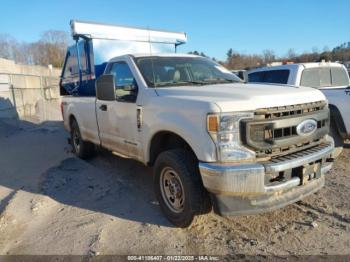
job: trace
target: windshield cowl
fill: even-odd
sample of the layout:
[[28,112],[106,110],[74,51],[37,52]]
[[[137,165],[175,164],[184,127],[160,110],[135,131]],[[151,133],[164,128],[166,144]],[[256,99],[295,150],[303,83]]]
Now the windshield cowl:
[[222,84],[237,83],[241,83],[241,82],[229,80],[218,80],[214,81],[188,81],[178,82],[164,83],[160,83],[155,86],[151,86],[156,88],[163,87],[172,87],[178,86],[176,87],[187,86],[202,86],[215,85]]

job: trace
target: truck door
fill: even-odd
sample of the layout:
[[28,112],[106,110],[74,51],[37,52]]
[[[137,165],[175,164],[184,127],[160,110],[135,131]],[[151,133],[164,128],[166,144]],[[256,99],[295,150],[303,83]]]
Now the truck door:
[[112,64],[108,67],[106,73],[115,75],[115,83],[116,101],[103,101],[97,100],[96,105],[97,116],[100,134],[101,145],[109,149],[128,156],[139,159],[141,158],[140,142],[138,138],[137,115],[137,106],[136,101],[138,90],[136,81],[126,61],[120,61]]

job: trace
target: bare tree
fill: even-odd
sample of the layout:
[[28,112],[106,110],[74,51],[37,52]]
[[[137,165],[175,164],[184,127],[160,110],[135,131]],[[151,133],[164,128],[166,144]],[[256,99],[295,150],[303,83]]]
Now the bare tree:
[[319,53],[319,51],[318,47],[314,46],[313,48],[312,46],[312,53],[317,54]]
[[35,52],[38,57],[40,64],[51,64],[56,67],[62,67],[68,43],[68,36],[66,32],[54,30],[50,30],[43,33],[41,38],[37,45],[36,49],[37,47],[43,52],[38,52],[38,50]]
[[233,50],[231,47],[227,52],[226,56],[227,54],[227,60],[230,60],[233,55]]
[[196,51],[191,51],[187,53],[190,54],[201,56],[204,57],[209,57],[203,52],[199,52],[195,50]]
[[62,67],[68,43],[68,37],[67,33],[60,31],[50,30],[43,33],[41,38],[39,41],[32,43],[20,43],[15,39],[8,35],[0,35],[0,57],[2,58],[11,59],[19,63],[31,64],[46,65],[51,64],[56,67]]
[[275,61],[276,60],[276,56],[273,50],[265,49],[267,50],[263,50],[263,59],[265,64],[267,64]]
[[8,35],[2,34],[4,35],[0,35],[0,57],[2,58],[9,59],[13,59],[13,45],[15,41],[15,39]]
[[293,61],[297,56],[297,55],[294,49],[292,48],[290,48],[287,53],[287,58],[288,60]]
[[244,55],[234,51],[229,51],[231,56],[227,60],[224,64],[227,68],[232,69],[238,70],[239,69],[243,69],[254,68],[260,66],[263,62],[263,60],[261,56],[253,54],[254,55]]

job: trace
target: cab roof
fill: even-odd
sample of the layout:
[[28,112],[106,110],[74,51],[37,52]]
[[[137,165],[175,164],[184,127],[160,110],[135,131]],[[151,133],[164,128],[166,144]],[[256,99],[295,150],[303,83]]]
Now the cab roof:
[[310,62],[308,63],[297,63],[289,64],[274,66],[267,66],[259,68],[252,69],[247,72],[249,73],[253,72],[266,71],[276,70],[291,69],[297,69],[301,67],[306,68],[328,67],[343,67],[343,65],[339,63],[335,62]]
[[147,53],[139,53],[137,54],[129,54],[115,57],[109,60],[111,61],[108,62],[114,62],[114,61],[126,56],[131,56],[136,58],[149,57],[181,57],[204,58],[201,56],[189,54],[175,53],[157,53],[153,54]]
[[191,54],[177,53],[157,53],[153,54],[147,53],[141,53],[137,54],[132,54],[132,56],[137,57],[150,57],[154,56],[161,57],[202,57],[200,56]]

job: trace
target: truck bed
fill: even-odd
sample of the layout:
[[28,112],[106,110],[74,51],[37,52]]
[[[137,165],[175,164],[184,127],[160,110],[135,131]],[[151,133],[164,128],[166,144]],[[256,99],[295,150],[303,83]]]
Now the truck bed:
[[82,137],[84,140],[92,142],[95,144],[100,144],[99,133],[96,115],[96,97],[66,96],[62,97],[63,109],[64,127],[70,132],[70,124],[72,120],[73,114],[79,126]]

